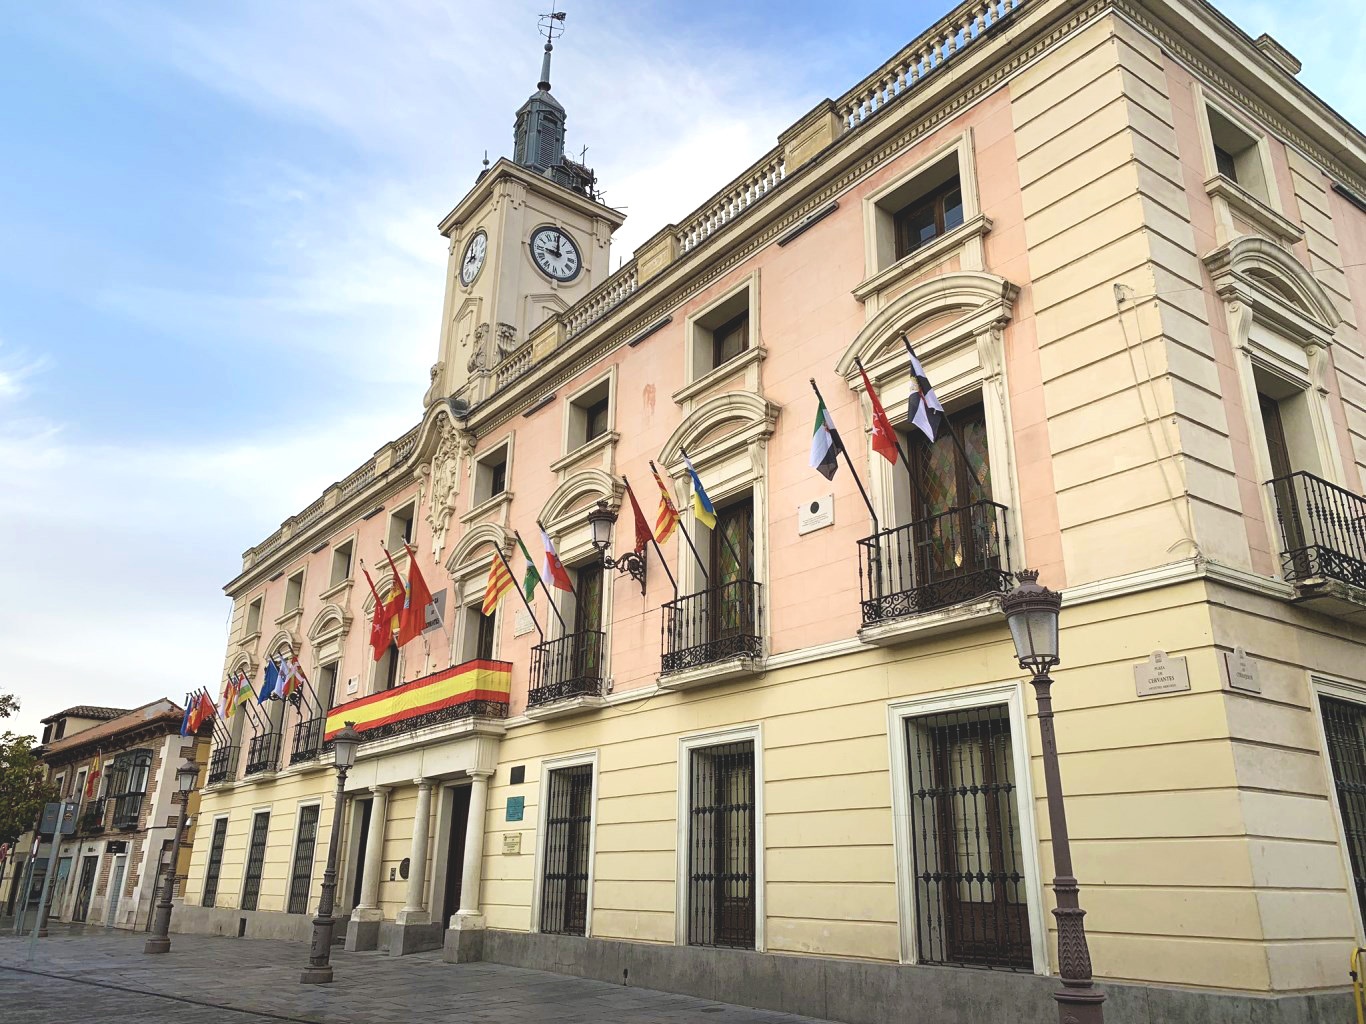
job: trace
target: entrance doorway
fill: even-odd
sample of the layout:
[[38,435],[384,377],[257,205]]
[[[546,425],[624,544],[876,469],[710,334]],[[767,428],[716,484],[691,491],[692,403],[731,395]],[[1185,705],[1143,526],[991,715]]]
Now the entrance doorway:
[[360,803],[359,835],[356,854],[354,860],[351,907],[355,909],[361,902],[361,895],[364,881],[363,877],[373,805],[373,800],[367,800]]
[[117,923],[117,912],[121,898],[126,866],[126,856],[120,855],[115,860],[108,891],[106,918],[105,922],[107,927],[114,927]]
[[90,855],[84,857],[74,906],[72,911],[71,920],[75,922],[86,922],[88,915],[90,902],[97,870],[98,856]]
[[446,873],[442,919],[443,928],[449,927],[450,921],[460,907],[465,851],[465,838],[468,821],[471,788],[468,784],[452,789],[452,810],[447,845]]

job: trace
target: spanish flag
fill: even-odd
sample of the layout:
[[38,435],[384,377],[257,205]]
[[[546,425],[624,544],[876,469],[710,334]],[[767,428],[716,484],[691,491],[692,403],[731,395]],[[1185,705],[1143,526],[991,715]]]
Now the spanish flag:
[[506,662],[479,659],[467,662],[403,685],[351,701],[331,709],[327,714],[324,739],[332,739],[349,720],[360,733],[387,725],[476,700],[507,703],[509,698],[511,665]]
[[485,595],[481,611],[484,616],[491,615],[506,592],[514,586],[515,581],[504,560],[500,554],[496,554],[486,584]]

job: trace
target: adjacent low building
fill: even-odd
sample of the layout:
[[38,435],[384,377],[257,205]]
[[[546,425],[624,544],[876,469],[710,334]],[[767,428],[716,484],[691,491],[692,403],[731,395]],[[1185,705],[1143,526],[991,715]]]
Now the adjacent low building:
[[[1366,138],[1298,81],[1299,62],[1268,36],[1254,40],[1201,0],[991,0],[963,3],[840,97],[818,104],[704,206],[654,235],[614,272],[608,252],[623,214],[600,203],[591,171],[564,160],[564,108],[550,94],[549,69],[518,117],[514,159],[497,161],[439,224],[450,245],[441,337],[420,420],[248,551],[227,590],[235,605],[224,676],[259,679],[271,656],[298,656],[311,681],[295,703],[269,702],[219,731],[178,928],[306,939],[333,816],[342,813],[340,905],[350,946],[477,956],[862,1022],[912,1004],[940,1020],[1050,1020],[1058,958],[1036,710],[999,613],[999,597],[1026,566],[1065,596],[1055,699],[1061,768],[1093,962],[1115,1021],[1344,1013],[1348,958],[1365,933],[1366,833],[1357,791],[1366,735],[1366,342]],[[382,596],[410,569],[406,543],[438,601],[424,634],[372,657],[363,561]],[[491,568],[501,554],[522,574],[521,538],[540,562],[539,523],[558,548],[573,588],[482,608]],[[687,528],[636,559],[627,481],[653,524],[662,486]],[[850,457],[828,481],[809,465],[816,382]],[[948,420],[932,444],[912,420],[911,344]],[[339,808],[327,739],[349,720],[363,735]],[[693,511],[686,452],[712,499],[716,522]],[[623,508],[613,536],[594,535],[598,511]],[[873,436],[875,391],[896,437]]]

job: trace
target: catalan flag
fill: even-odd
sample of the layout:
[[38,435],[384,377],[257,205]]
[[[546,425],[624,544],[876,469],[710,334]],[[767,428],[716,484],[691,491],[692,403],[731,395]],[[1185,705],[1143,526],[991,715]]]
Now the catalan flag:
[[652,463],[651,470],[660,492],[660,501],[654,530],[655,542],[662,544],[668,539],[677,527],[679,522],[679,514],[670,497],[667,489],[657,470]]
[[692,496],[694,513],[698,521],[705,525],[709,529],[714,529],[717,519],[714,507],[701,482],[698,474],[684,451],[682,455],[692,480]]
[[495,555],[486,584],[485,595],[481,611],[484,616],[491,615],[506,592],[514,586],[515,581],[504,559],[500,553]]

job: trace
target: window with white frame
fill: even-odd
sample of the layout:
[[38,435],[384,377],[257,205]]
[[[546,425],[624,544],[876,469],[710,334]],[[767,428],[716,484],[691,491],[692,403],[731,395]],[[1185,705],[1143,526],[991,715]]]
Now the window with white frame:
[[750,290],[744,287],[710,309],[692,322],[693,378],[700,377],[734,360],[753,346],[753,319],[750,306]]
[[387,545],[389,550],[396,555],[404,550],[404,545],[412,543],[416,509],[415,502],[409,502],[390,514],[387,537]]
[[503,443],[475,459],[473,497],[473,503],[476,507],[507,492],[510,451],[510,444]]
[[263,597],[257,597],[248,604],[244,636],[249,637],[257,635],[261,632],[261,623],[263,604]]
[[304,581],[304,570],[300,569],[287,578],[284,602],[284,614],[298,610],[302,604]]
[[318,804],[309,804],[299,808],[294,854],[290,877],[287,912],[293,914],[303,914],[308,912],[308,902],[313,872],[320,808]]
[[758,804],[757,737],[750,735],[711,743],[684,744],[682,773],[686,781],[684,819],[687,823],[682,899],[683,941],[689,945],[760,950],[759,924],[762,919],[762,815]]
[[591,898],[594,820],[595,760],[590,757],[575,763],[545,766],[542,784],[543,819],[540,864],[539,931],[549,934],[587,935]]
[[1245,191],[1265,203],[1271,202],[1271,189],[1260,136],[1215,107],[1207,104],[1205,109],[1211,142],[1214,171],[1236,184]]
[[609,433],[613,427],[613,378],[609,376],[593,384],[570,399],[566,407],[566,452],[572,452]]
[[329,581],[329,589],[337,587],[351,577],[353,565],[354,545],[354,540],[347,540],[333,548]]

